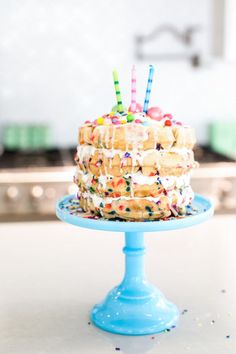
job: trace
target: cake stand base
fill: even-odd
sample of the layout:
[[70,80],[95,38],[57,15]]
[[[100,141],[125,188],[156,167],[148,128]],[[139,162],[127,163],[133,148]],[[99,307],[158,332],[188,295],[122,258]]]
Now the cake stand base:
[[126,296],[125,292],[122,292],[122,289],[119,285],[110,292],[102,303],[94,306],[91,315],[92,322],[98,327],[106,331],[118,334],[127,335],[145,335],[158,333],[176,326],[179,316],[179,312],[176,306],[165,299],[164,295],[156,289],[150,286],[149,291],[145,296],[140,295],[133,296]]
[[95,325],[104,330],[114,333],[126,335],[141,335],[157,333],[175,326],[177,322],[179,315],[177,307],[168,301],[160,291],[152,285],[147,282],[144,277],[144,258],[145,250],[143,242],[143,233],[139,232],[125,232],[126,245],[123,250],[125,254],[126,264],[126,269],[124,278],[121,284],[110,291],[106,298],[101,304],[95,305],[91,314],[91,319]]

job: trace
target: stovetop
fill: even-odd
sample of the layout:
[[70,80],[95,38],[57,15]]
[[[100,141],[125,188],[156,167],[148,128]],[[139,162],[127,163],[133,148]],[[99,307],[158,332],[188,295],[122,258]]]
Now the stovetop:
[[5,150],[0,158],[0,169],[8,169],[36,167],[43,167],[70,166],[74,164],[73,159],[74,154],[76,149],[65,148],[63,149],[52,149],[36,151],[31,151],[27,152],[23,151],[9,151]]
[[200,164],[203,163],[208,163],[227,162],[235,162],[235,160],[229,157],[223,155],[219,153],[212,151],[210,147],[206,146],[196,146],[194,149],[194,154],[195,160],[199,162]]
[[[6,149],[0,157],[0,169],[8,169],[38,167],[51,167],[70,166],[74,165],[73,159],[75,152],[75,148],[64,148],[62,149],[53,149],[37,151],[28,152],[18,151],[7,151]],[[220,154],[212,151],[209,147],[205,146],[197,146],[194,151],[195,155],[195,160],[201,163],[233,162],[234,160]]]

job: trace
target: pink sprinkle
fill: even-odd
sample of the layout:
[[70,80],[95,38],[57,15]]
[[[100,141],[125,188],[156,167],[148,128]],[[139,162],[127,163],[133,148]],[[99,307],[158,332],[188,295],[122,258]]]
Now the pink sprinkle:
[[179,121],[178,121],[174,124],[182,126],[182,123]]
[[143,122],[139,119],[135,119],[135,123],[141,123]]
[[97,120],[94,120],[93,124],[96,125],[97,125]]
[[86,119],[85,124],[90,124],[91,123],[88,119],[87,121]]
[[165,118],[172,119],[173,118],[172,114],[164,114],[163,118],[164,117]]

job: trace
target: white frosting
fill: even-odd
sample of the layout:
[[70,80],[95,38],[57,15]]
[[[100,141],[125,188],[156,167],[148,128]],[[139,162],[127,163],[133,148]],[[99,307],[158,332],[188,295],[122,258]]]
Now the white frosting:
[[168,150],[164,150],[164,149],[160,151],[167,152],[171,152],[176,153],[183,156],[187,155],[188,153],[192,154],[193,153],[191,149],[183,148],[179,148],[173,147]]
[[170,176],[160,177],[161,183],[163,186],[167,191],[174,188],[173,187],[179,188],[178,189],[189,185],[190,183],[190,175],[189,173],[178,177],[174,176]]
[[140,185],[150,185],[154,184],[157,180],[157,176],[147,176],[143,175],[139,170],[139,172],[131,174],[127,174],[126,176],[131,178],[133,183],[136,183]]
[[91,198],[95,207],[100,207],[101,202],[103,205],[106,204],[110,204],[114,201],[119,200],[134,200],[132,199],[139,200],[147,200],[151,201],[156,202],[160,200],[160,197],[131,197],[127,197],[123,196],[114,198],[108,197],[103,197],[99,196],[96,194],[91,193],[89,191],[85,192],[81,192],[80,195],[81,196],[85,198]]
[[[160,182],[167,191],[175,188],[179,189],[184,187],[190,185],[190,173],[182,175],[183,176],[163,176],[161,177],[156,175],[154,176],[146,176],[144,175],[139,171],[135,173],[125,174],[125,178],[130,178],[132,182],[132,183],[136,183],[139,185],[152,185],[159,180]],[[86,173],[79,169],[79,166],[76,173],[82,175],[82,180],[87,186],[91,186],[91,182],[94,176],[91,172]],[[114,176],[108,175],[101,175],[98,177],[98,181],[104,190],[106,189],[106,185],[108,180],[114,178]]]

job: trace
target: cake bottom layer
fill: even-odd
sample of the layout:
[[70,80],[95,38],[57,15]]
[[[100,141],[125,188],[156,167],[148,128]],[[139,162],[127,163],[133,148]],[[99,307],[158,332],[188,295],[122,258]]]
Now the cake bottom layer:
[[184,197],[176,191],[171,194],[173,195],[161,195],[155,198],[154,197],[132,198],[128,197],[114,198],[104,198],[89,192],[81,192],[79,196],[80,200],[80,204],[83,210],[97,214],[109,219],[118,218],[131,221],[156,220],[165,218],[174,215],[172,216],[184,215],[186,211],[186,206],[191,204],[193,197],[193,193],[191,187],[189,187],[187,192]]

